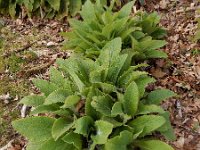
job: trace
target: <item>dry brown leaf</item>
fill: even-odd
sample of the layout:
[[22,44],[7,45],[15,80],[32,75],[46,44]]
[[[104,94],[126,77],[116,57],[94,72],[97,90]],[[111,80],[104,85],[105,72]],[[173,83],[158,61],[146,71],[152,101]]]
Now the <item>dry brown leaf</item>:
[[161,78],[165,76],[166,74],[167,73],[163,72],[161,68],[152,68],[150,71],[153,76],[157,78]]

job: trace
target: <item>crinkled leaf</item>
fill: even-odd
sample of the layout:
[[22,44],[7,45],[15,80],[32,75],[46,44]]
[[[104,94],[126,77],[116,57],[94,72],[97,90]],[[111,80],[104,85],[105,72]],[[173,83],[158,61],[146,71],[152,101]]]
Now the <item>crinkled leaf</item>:
[[72,93],[68,91],[63,89],[59,89],[53,92],[45,99],[45,103],[43,104],[47,105],[56,103],[60,102],[64,103],[66,98]]
[[103,116],[101,119],[104,121],[108,122],[112,124],[113,124],[113,128],[119,127],[123,125],[123,123],[118,121],[114,118]]
[[145,92],[145,88],[147,87],[149,83],[151,83],[155,82],[155,79],[148,76],[144,76],[146,77],[142,77],[135,80],[136,85],[137,84],[139,92],[140,98],[142,98]]
[[28,106],[32,106],[36,107],[43,104],[45,100],[45,96],[33,95],[29,95],[31,96],[27,96],[23,98],[20,102],[22,104],[24,104]]
[[139,91],[136,83],[134,82],[132,82],[127,88],[124,95],[124,102],[123,104],[125,113],[129,115],[134,116],[137,111],[138,107],[139,99]]
[[116,83],[117,79],[119,78],[119,74],[124,65],[125,64],[128,57],[128,55],[126,54],[125,54],[118,56],[117,58],[117,55],[114,61],[113,59],[113,63],[112,61],[110,68],[109,66],[108,72],[107,79],[109,82]]
[[108,136],[112,133],[113,125],[110,123],[106,121],[100,120],[99,120],[95,122],[96,130],[97,131],[95,136],[94,134],[92,137],[92,138],[95,144],[105,144],[107,142],[108,138]]
[[138,146],[141,150],[174,150],[172,147],[165,143],[161,141],[157,140],[142,140],[134,142],[134,145]]
[[34,142],[38,142],[47,140],[51,138],[51,129],[55,120],[55,119],[47,117],[28,117],[30,118],[20,119],[12,122],[13,127],[20,133],[26,137],[31,141]]
[[46,95],[47,96],[58,88],[56,85],[56,84],[49,82],[45,80],[39,79],[34,79],[33,82],[36,87],[40,89],[40,91]]
[[48,0],[48,2],[54,10],[59,11],[61,2],[61,0]]
[[32,115],[37,114],[44,113],[48,113],[52,112],[52,113],[59,110],[61,108],[56,104],[51,104],[49,105],[41,105],[37,107],[32,111],[31,112],[30,114]]
[[84,21],[90,22],[90,20],[94,20],[96,18],[95,14],[95,10],[94,6],[91,2],[90,0],[87,0],[85,4],[83,5],[82,10],[80,13],[82,18],[84,19]]
[[74,132],[78,134],[82,134],[83,136],[87,136],[91,126],[93,123],[93,119],[92,118],[88,116],[83,116],[85,117],[82,117],[76,120],[75,123],[75,128],[74,126],[75,130]]
[[163,135],[164,135],[165,138],[172,141],[176,139],[176,135],[175,135],[172,127],[170,121],[170,117],[169,119],[170,115],[169,112],[165,112],[160,115],[162,116],[166,119],[166,123],[158,129],[159,132]]
[[69,108],[75,105],[81,100],[80,96],[76,95],[71,95],[67,97],[63,106],[61,107],[65,108]]
[[55,141],[56,140],[59,138],[65,133],[72,128],[73,124],[73,120],[65,118],[59,118],[58,120],[57,118],[53,125],[52,130],[52,135]]
[[120,50],[121,52],[121,47],[122,43],[121,38],[116,38],[106,44],[103,49],[97,60],[97,63],[98,61],[100,65],[107,66],[111,65],[111,63],[115,60],[118,55],[119,57]]
[[133,138],[133,134],[130,132],[126,130],[123,131],[119,133],[121,134],[117,136],[116,137],[109,139],[105,145],[105,150],[127,150],[128,143],[129,145],[132,142]]
[[69,9],[72,16],[76,15],[76,14],[81,8],[82,4],[81,0],[70,0],[70,2]]
[[50,140],[44,143],[38,150],[76,150],[73,145],[63,142],[65,141],[59,140],[55,141],[52,139],[50,139]]
[[58,70],[52,67],[50,69],[50,81],[55,84],[61,86],[63,86],[63,84],[65,81],[64,80],[64,76],[63,78],[62,72],[58,71]]
[[63,141],[69,144],[75,145],[73,146],[76,147],[77,150],[81,150],[82,148],[82,142],[81,135],[78,134],[73,132],[71,132],[67,134],[62,138]]
[[28,142],[27,147],[26,145],[26,150],[39,150],[44,143],[45,142]]
[[71,78],[75,84],[78,88],[81,93],[82,91],[84,86],[85,86],[83,82],[79,76],[78,70],[80,72],[81,70],[79,66],[78,67],[78,62],[76,61],[78,61],[76,56],[73,57],[70,57],[70,58],[66,60],[59,59],[58,58],[57,63],[59,66],[61,68],[70,75]]
[[[107,75],[107,68],[102,67],[98,67],[98,68],[95,69],[97,70],[91,71],[89,79],[91,83],[96,83],[94,84],[99,83],[101,83],[99,82],[103,83],[103,80],[104,82]],[[99,85],[100,87],[102,86],[100,85]]]
[[143,131],[140,135],[140,137],[142,137],[146,135],[151,133],[160,127],[166,122],[165,118],[161,116],[151,115],[145,115],[138,117],[129,123],[129,126],[133,127],[134,131],[134,133],[140,132],[142,129]]
[[123,106],[121,102],[117,102],[113,105],[112,109],[111,114],[113,116],[115,116],[123,114]]
[[150,50],[145,52],[146,59],[155,58],[167,58],[168,56],[164,51],[158,50]]
[[93,99],[92,99],[95,95],[96,97],[96,92],[94,87],[90,87],[89,90],[89,91],[86,98],[85,107],[85,111],[86,115],[91,116],[93,118],[97,118],[98,115],[96,111],[91,105],[91,103]]
[[97,96],[99,97],[94,97],[92,102],[91,104],[94,109],[99,112],[103,114],[104,115],[109,116],[111,115],[112,105],[113,105],[112,100],[110,97],[106,96]]
[[158,105],[159,104],[164,100],[174,96],[176,96],[176,95],[173,91],[166,89],[158,89],[156,90],[155,90],[151,92],[148,94],[146,102],[149,104],[154,104]]
[[125,87],[127,86],[133,81],[140,78],[141,76],[149,74],[147,72],[143,71],[131,71],[134,69],[130,68],[120,76],[118,80],[118,84],[123,87],[125,86]]
[[155,105],[145,105],[141,103],[140,102],[138,109],[137,115],[146,114],[154,113],[158,113],[161,114],[165,112],[162,107]]
[[116,91],[116,87],[114,85],[107,83],[102,82],[101,82],[94,83],[95,86],[99,88],[104,92],[106,93],[110,93]]
[[136,0],[134,0],[128,3],[123,7],[122,8],[118,13],[118,18],[121,18],[129,16],[132,10],[132,8]]
[[167,44],[167,42],[163,40],[144,40],[146,41],[141,41],[143,42],[139,43],[142,50],[145,51],[149,51],[150,54],[150,51],[148,50],[154,50],[162,47]]

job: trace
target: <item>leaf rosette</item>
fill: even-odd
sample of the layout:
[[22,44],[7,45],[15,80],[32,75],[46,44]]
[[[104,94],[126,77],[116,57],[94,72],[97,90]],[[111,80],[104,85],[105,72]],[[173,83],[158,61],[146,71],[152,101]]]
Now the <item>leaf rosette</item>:
[[[169,119],[169,114],[159,105],[163,100],[176,95],[172,92],[161,88],[151,92],[146,92],[145,87],[150,83],[156,81],[144,71],[140,71],[140,67],[146,66],[146,64],[131,65],[131,60],[126,53],[121,53],[122,43],[121,38],[116,38],[107,43],[102,49],[100,54],[96,60],[89,59],[81,56],[75,55],[66,60],[60,59],[57,60],[58,69],[50,68],[50,80],[35,79],[33,82],[40,90],[42,94],[28,96],[22,99],[20,103],[34,107],[32,114],[38,114],[39,116],[16,120],[12,123],[14,128],[29,139],[28,150],[44,150],[49,149],[56,150],[75,150],[88,149],[92,150],[96,149],[115,150],[141,149],[145,150],[149,149],[156,150],[159,148],[165,150],[174,149],[162,141],[145,138],[151,136],[155,132],[159,132],[167,138],[173,140],[175,137]],[[46,117],[39,115],[46,114]]]

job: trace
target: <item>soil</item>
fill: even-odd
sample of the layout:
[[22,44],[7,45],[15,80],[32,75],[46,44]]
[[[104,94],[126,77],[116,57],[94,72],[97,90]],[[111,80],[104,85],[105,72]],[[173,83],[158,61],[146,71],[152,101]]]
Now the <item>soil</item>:
[[[159,88],[167,88],[177,93],[179,96],[163,103],[162,106],[170,112],[172,125],[178,140],[168,143],[173,146],[175,150],[200,150],[200,43],[192,41],[197,27],[196,19],[199,15],[195,11],[200,7],[200,3],[196,0],[164,0],[158,1],[154,0],[146,2],[142,7],[138,5],[137,9],[143,9],[149,12],[157,11],[161,16],[161,24],[168,32],[166,39],[169,43],[162,49],[169,55],[168,59],[150,60],[151,68],[147,71],[158,80],[154,86],[148,88],[154,89]],[[3,56],[0,61],[0,147],[10,143],[11,147],[10,150],[19,150],[23,148],[26,142],[24,138],[18,135],[12,128],[11,121],[21,117],[22,106],[18,105],[18,101],[24,96],[31,92],[37,92],[30,82],[34,77],[48,78],[48,69],[50,65],[54,65],[56,58],[66,58],[70,54],[61,50],[63,38],[58,34],[63,31],[68,31],[69,27],[66,22],[52,20],[28,19],[21,19],[13,20],[7,17],[1,17],[0,21],[3,21],[4,26],[1,31],[4,39],[5,39],[5,45],[0,53]]]

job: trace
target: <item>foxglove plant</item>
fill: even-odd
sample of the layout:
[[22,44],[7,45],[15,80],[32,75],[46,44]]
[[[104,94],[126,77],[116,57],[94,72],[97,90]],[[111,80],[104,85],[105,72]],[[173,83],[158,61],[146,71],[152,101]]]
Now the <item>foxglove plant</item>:
[[31,115],[40,115],[17,120],[12,123],[14,128],[23,135],[28,138],[29,142],[26,150],[79,150],[86,149],[93,150],[97,149],[102,150],[134,150],[138,149],[145,150],[172,150],[172,147],[161,141],[150,138],[153,132],[159,132],[168,139],[174,139],[174,135],[169,120],[169,115],[159,104],[163,100],[176,95],[172,91],[164,89],[158,89],[148,93],[145,88],[148,84],[156,81],[145,72],[137,70],[146,64],[139,64],[135,66],[131,66],[131,59],[129,59],[128,54],[121,54],[121,50],[122,42],[120,38],[116,38],[107,43],[100,52],[100,56],[95,60],[75,55],[66,60],[61,59],[57,59],[58,69],[50,68],[50,81],[38,79],[33,80],[34,85],[39,88],[42,94],[40,95],[31,95],[22,99],[20,103],[36,108],[31,113]]
[[160,18],[156,12],[149,14],[142,12],[138,12],[132,16],[131,12],[135,1],[132,1],[126,4],[120,11],[116,12],[112,11],[115,1],[111,1],[111,6],[107,7],[101,4],[99,0],[94,3],[88,0],[84,5],[80,14],[83,20],[70,19],[69,21],[71,28],[71,32],[65,32],[61,34],[66,38],[63,49],[72,50],[81,53],[87,57],[96,59],[101,52],[102,48],[110,41],[117,37],[121,37],[122,41],[122,53],[128,53],[130,57],[134,56],[134,60],[142,60],[152,58],[165,58],[168,56],[162,51],[157,50],[167,43],[163,40],[159,40],[166,35],[166,31],[158,25],[160,20]]
[[24,9],[28,16],[31,17],[32,15],[36,15],[36,16],[40,15],[41,17],[52,18],[56,16],[58,18],[62,18],[68,16],[73,16],[77,14],[80,10],[82,6],[83,2],[83,0],[0,0],[0,13],[3,14],[8,14],[13,18],[18,17],[21,12],[22,14],[23,9]]

